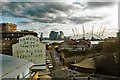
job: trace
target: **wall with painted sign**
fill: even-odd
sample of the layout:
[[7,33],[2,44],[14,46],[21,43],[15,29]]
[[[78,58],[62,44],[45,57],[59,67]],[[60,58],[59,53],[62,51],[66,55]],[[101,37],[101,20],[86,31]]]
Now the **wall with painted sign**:
[[46,54],[45,56],[46,49],[45,44],[41,43],[40,42],[39,38],[36,37],[32,35],[26,35],[26,36],[19,38],[19,43],[15,43],[17,44],[12,45],[12,48],[13,56],[20,58],[22,58],[29,61],[34,63],[37,64],[45,64]]

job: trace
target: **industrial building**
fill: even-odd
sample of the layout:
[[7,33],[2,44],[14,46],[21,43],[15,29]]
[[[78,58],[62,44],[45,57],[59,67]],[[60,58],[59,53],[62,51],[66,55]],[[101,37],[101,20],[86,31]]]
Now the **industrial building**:
[[33,72],[29,69],[34,65],[32,62],[25,61],[27,60],[22,60],[22,59],[7,55],[1,54],[0,55],[0,63],[1,61],[0,65],[1,63],[0,69],[1,67],[2,73],[0,75],[0,80],[19,80],[24,79],[22,80],[26,79],[37,80],[38,76],[38,72],[36,71],[37,72]]
[[62,40],[64,39],[64,34],[61,30],[60,32],[59,39]]
[[[78,27],[72,28],[73,36],[71,36],[71,39],[78,39],[89,40],[94,41],[103,40],[105,38],[104,34],[106,27],[107,26],[100,26],[100,28],[98,28],[97,32],[95,29],[94,31],[94,26],[90,27],[92,28],[90,32],[86,32],[86,30],[84,26],[82,26],[82,29],[84,29],[79,31],[77,28]],[[82,31],[82,35],[81,33]]]
[[59,36],[58,32],[52,31],[51,31],[49,35],[49,39],[53,40],[57,40]]
[[0,40],[0,44],[3,46],[0,46],[0,53],[1,51],[3,55],[4,54],[11,55],[12,57],[12,44],[13,44],[17,43],[19,38],[26,35],[32,35],[37,36],[37,33],[35,32],[24,32],[20,31],[18,32],[2,32],[2,34],[0,34],[1,39]]
[[0,31],[5,32],[10,32],[18,30],[17,29],[17,25],[16,24],[8,23],[1,23],[0,26]]
[[39,38],[32,35],[26,35],[26,36],[19,38],[19,42],[15,44],[12,45],[12,50],[13,56],[27,60],[34,63],[35,64],[44,64],[45,66],[46,62],[45,59],[46,61],[46,49],[45,44],[41,43],[40,42]]
[[49,39],[52,40],[63,40],[64,38],[64,33],[62,31],[58,32],[54,31],[51,31],[49,35]]
[[74,40],[69,40],[62,42],[59,46],[59,50],[64,50],[65,49],[71,51],[83,51],[90,48],[91,44],[90,42],[83,40],[78,41]]
[[16,30],[16,25],[14,23],[13,26],[13,27],[15,27],[15,28],[8,29],[10,30],[6,29],[9,28],[6,26],[10,25],[13,25],[11,23],[2,23],[2,25],[0,27],[4,29],[1,29],[0,32],[1,30],[0,39],[0,46],[1,44],[0,48],[0,52],[3,54],[11,55],[12,57],[12,44],[17,43],[19,38],[24,36],[27,35],[32,35],[36,36],[39,35],[35,32],[26,30],[18,31],[14,31]]

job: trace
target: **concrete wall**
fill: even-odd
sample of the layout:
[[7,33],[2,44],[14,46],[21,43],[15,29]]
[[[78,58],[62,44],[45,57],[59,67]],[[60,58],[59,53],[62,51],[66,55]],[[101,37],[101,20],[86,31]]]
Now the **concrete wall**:
[[27,60],[36,64],[46,64],[45,60],[46,58],[46,48],[45,44],[41,43],[40,42],[38,38],[34,36],[30,35],[26,35],[28,36],[25,36],[19,39],[19,43],[17,43],[12,46],[13,56]]

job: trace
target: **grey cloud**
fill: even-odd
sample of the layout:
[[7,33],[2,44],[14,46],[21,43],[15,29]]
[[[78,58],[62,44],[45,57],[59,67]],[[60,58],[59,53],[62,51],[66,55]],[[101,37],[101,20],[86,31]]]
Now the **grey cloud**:
[[[72,9],[73,6],[71,5],[67,5],[63,3],[51,2],[37,2],[39,3],[35,2],[28,2],[30,3],[26,2],[10,2],[12,3],[7,2],[9,3],[4,3],[3,8],[3,12],[4,10],[9,12],[10,10],[14,13],[17,12],[21,12],[19,11],[23,12],[21,14],[25,15],[24,16],[28,15],[33,16],[37,16],[37,17],[44,13],[56,13],[58,11],[69,11],[67,10]],[[10,13],[8,14],[10,14],[14,16],[16,16]],[[4,11],[3,13],[5,13]]]
[[66,12],[73,8],[75,8],[71,5],[70,5],[62,3],[58,2],[60,3],[54,2],[5,2],[4,1],[3,6],[2,12],[3,16],[7,16],[20,17],[28,18],[32,19],[36,21],[48,23],[58,22],[56,21],[61,22],[62,22],[62,19],[64,18],[57,16],[59,17],[57,17],[54,19],[52,19],[54,18],[48,15],[50,13],[54,13],[52,14],[58,15],[59,11],[64,12]]
[[97,20],[101,20],[105,17],[99,16],[86,16],[82,17],[74,17],[70,18],[71,21],[76,23],[77,24],[81,24],[94,21]]
[[116,2],[87,2],[87,8],[91,9],[95,8],[104,7],[108,7],[109,5],[109,7],[114,5]]
[[0,2],[0,14],[2,11],[2,2]]
[[32,21],[23,21],[17,23],[19,24],[27,24],[36,22],[47,23],[60,23],[64,24],[65,22],[64,21],[68,18],[57,16],[55,18],[47,16],[46,17],[42,18],[44,17],[40,18],[33,17],[35,18],[28,18]]
[[16,2],[11,2],[13,3],[9,2],[3,2],[2,5],[2,15],[5,16],[19,17],[24,17],[26,16],[22,14],[23,11],[25,7],[24,4]]
[[[101,19],[104,17],[95,16],[77,17],[73,17],[69,18],[65,17],[62,17],[60,12],[64,13],[65,14],[69,15],[69,10],[75,9],[77,8],[72,5],[73,4],[68,4],[61,2],[4,2],[3,4],[3,8],[2,10],[3,16],[7,16],[20,17],[28,18],[28,19],[32,20],[32,22],[50,23],[60,23],[65,24],[67,20],[68,22],[69,20],[76,23],[76,24],[89,22],[93,21],[97,19]],[[96,6],[100,6],[107,5],[104,3],[96,3],[98,2],[90,3],[92,2],[88,3],[88,6],[94,7]],[[27,24],[31,23],[26,21],[24,22],[18,22],[20,25],[20,23],[23,24]],[[48,15],[50,14],[54,14],[55,16],[56,17]],[[81,3],[79,4],[82,6],[84,6]],[[70,16],[72,15],[71,13]],[[108,3],[106,4],[108,5]]]
[[118,2],[118,0],[87,0],[87,2]]
[[106,17],[104,16],[87,16],[88,18],[93,19],[100,19],[100,20]]
[[21,22],[17,22],[17,24],[23,24],[21,25],[32,23],[34,21],[19,21]]
[[66,18],[62,17],[57,16],[56,18],[49,17],[43,18],[34,18],[33,20],[38,22],[47,23],[62,23],[63,24],[65,19]]
[[82,10],[85,10],[87,7],[85,3],[77,2],[73,2],[73,4],[78,5],[80,6]]
[[78,24],[83,24],[84,23],[94,21],[88,18],[78,17],[73,17],[75,18],[71,18],[70,20],[75,23]]

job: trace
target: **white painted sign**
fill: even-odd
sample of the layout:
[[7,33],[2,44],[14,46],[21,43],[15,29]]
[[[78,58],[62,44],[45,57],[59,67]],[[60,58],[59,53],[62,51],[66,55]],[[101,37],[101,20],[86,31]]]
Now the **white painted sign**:
[[46,49],[45,44],[41,43],[40,44],[39,38],[36,37],[32,35],[26,35],[26,36],[19,38],[19,43],[14,44],[13,46],[12,44],[12,48],[13,56],[20,58],[26,59],[27,60],[36,64],[45,64],[46,54],[45,56]]

